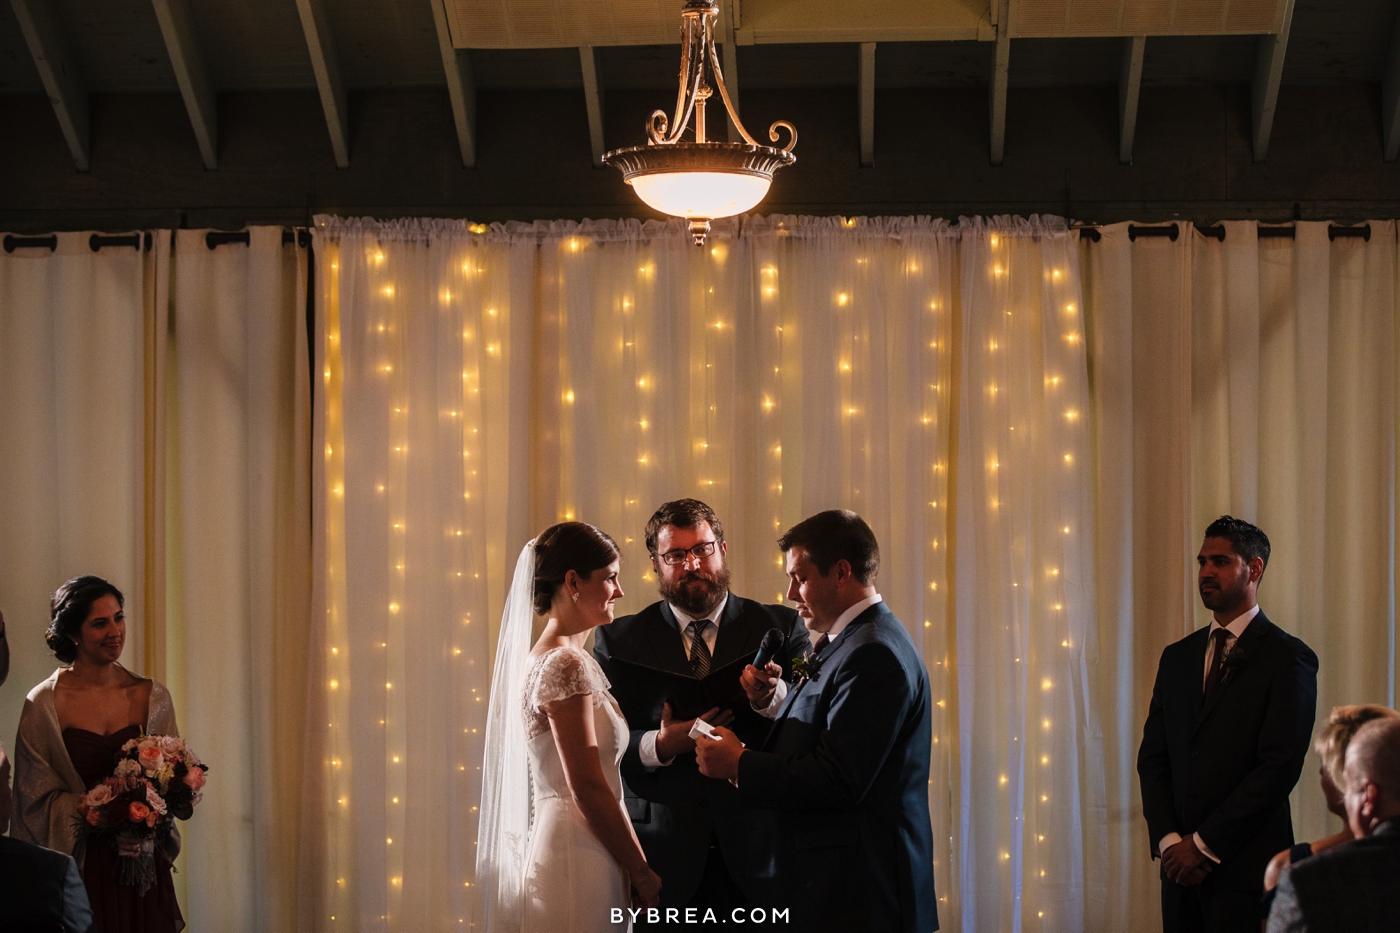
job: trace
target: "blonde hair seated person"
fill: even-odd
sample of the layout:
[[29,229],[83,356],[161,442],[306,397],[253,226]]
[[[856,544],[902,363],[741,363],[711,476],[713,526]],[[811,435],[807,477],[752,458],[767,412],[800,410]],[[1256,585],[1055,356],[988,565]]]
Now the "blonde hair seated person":
[[1377,719],[1400,717],[1395,710],[1374,703],[1334,707],[1313,746],[1321,758],[1320,780],[1328,810],[1343,819],[1343,828],[1336,833],[1311,843],[1298,843],[1274,856],[1267,866],[1264,879],[1265,897],[1264,909],[1266,916],[1282,871],[1293,863],[1353,839],[1353,833],[1348,826],[1343,794],[1344,783],[1343,774],[1347,747],[1362,725]]

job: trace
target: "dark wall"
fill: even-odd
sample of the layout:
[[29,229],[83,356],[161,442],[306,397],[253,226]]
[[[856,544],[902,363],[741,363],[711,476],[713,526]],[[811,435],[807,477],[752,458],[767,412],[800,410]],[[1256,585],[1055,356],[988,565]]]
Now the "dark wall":
[[[1087,221],[1190,219],[1334,219],[1342,221],[1400,216],[1400,165],[1382,162],[1378,86],[1352,85],[1284,85],[1267,162],[1255,165],[1249,145],[1249,87],[1143,87],[1133,166],[1117,162],[1117,100],[1115,87],[1013,88],[1009,93],[1005,165],[988,165],[987,95],[983,88],[889,89],[876,93],[875,166],[859,167],[855,88],[748,90],[743,97],[745,121],[757,137],[777,118],[798,126],[797,165],[780,173],[762,211],[820,214],[1057,214]],[[92,99],[92,172],[76,173],[46,97],[0,96],[0,229],[26,232],[180,226],[240,227],[248,223],[305,223],[312,213],[460,216],[481,220],[649,216],[613,169],[592,169],[582,92],[568,89],[484,90],[479,95],[477,168],[462,168],[445,91],[408,89],[353,93],[351,168],[335,169],[318,97],[313,91],[228,93],[219,96],[219,169],[204,171],[182,102],[177,95],[98,95]],[[642,143],[646,114],[673,101],[664,91],[614,91],[606,96],[606,143],[611,147]]]

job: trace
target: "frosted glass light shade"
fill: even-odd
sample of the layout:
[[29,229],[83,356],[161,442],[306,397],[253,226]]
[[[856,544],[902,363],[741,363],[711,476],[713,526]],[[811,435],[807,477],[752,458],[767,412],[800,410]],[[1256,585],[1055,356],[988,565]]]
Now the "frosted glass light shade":
[[639,175],[627,179],[643,202],[663,213],[689,219],[711,219],[731,216],[749,211],[763,199],[771,185],[771,177],[727,172],[684,171]]

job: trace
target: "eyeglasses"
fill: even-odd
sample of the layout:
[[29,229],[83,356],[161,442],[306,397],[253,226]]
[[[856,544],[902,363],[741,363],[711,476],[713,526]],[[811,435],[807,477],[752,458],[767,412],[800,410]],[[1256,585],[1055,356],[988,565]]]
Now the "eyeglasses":
[[695,557],[697,562],[703,561],[714,553],[718,542],[714,540],[709,540],[698,544],[688,549],[680,548],[674,549],[658,555],[665,564],[675,566],[685,563],[690,556]]

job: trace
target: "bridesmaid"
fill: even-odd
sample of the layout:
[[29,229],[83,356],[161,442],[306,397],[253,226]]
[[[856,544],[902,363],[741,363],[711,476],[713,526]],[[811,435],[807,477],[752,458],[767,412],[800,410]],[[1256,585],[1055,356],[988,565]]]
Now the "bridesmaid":
[[[29,692],[21,717],[15,753],[15,792],[12,836],[72,855],[75,841],[73,826],[79,797],[110,774],[122,744],[144,731],[148,734],[178,735],[170,694],[162,684],[130,673],[118,663],[127,633],[123,595],[111,584],[93,575],[70,579],[53,594],[47,644],[64,666]],[[88,845],[81,866],[98,933],[176,933],[184,927],[171,880],[171,864],[179,849],[179,831],[173,831],[166,846],[155,853],[157,879],[143,898],[135,887],[119,884],[116,879],[118,854],[105,842]]]

